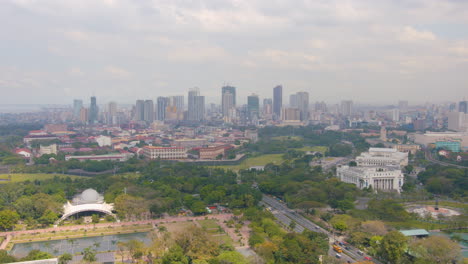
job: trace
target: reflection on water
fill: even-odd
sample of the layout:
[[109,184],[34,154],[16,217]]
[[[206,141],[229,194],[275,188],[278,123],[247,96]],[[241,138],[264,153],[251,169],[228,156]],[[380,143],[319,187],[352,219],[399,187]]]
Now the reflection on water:
[[84,248],[90,247],[96,247],[98,251],[112,251],[117,249],[117,242],[125,242],[134,239],[144,242],[146,244],[150,243],[151,240],[148,235],[148,232],[140,232],[138,233],[122,234],[80,238],[56,240],[23,243],[15,244],[10,253],[16,257],[25,257],[31,250],[38,249],[38,250],[50,253],[56,257],[65,253],[70,253],[72,254],[82,252]]

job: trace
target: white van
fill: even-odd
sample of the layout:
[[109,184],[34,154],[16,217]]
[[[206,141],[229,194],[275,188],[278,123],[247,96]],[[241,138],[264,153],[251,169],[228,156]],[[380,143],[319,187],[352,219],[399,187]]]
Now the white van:
[[339,259],[342,257],[340,253],[339,255],[338,253],[334,256]]

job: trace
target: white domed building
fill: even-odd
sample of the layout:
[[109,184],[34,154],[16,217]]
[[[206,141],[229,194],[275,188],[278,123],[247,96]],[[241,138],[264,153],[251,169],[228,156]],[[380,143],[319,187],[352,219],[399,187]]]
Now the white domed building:
[[117,219],[116,215],[112,212],[114,208],[113,204],[109,204],[104,201],[104,197],[95,190],[93,189],[85,189],[82,193],[77,195],[73,198],[71,202],[69,200],[64,206],[64,212],[62,216],[58,222],[60,222],[68,218],[68,217],[82,213],[88,213],[95,212],[110,215]]

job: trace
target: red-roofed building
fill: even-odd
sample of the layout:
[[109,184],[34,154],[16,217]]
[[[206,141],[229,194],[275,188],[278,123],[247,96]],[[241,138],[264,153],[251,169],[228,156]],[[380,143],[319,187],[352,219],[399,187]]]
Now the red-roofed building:
[[143,149],[143,154],[145,158],[152,159],[166,159],[170,160],[185,159],[187,158],[187,152],[185,148],[181,147],[164,147],[148,146],[144,146]]
[[19,148],[15,150],[15,153],[24,157],[25,158],[30,158],[32,154],[32,153],[29,149],[23,148]]
[[200,148],[199,151],[199,155],[200,159],[215,159],[220,155],[225,156],[225,151],[230,148],[232,148],[230,146],[222,145],[219,146],[203,148]]

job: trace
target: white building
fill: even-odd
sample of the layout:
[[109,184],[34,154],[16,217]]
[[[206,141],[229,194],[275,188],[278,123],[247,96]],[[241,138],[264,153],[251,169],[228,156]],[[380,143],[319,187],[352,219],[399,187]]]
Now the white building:
[[465,133],[461,132],[427,132],[423,134],[417,133],[409,134],[409,138],[415,142],[417,144],[424,145],[422,146],[427,146],[438,141],[459,141],[461,142],[461,146],[464,150],[468,148],[468,134],[466,131]]
[[358,166],[404,166],[408,165],[408,153],[399,152],[395,149],[391,148],[370,148],[368,152],[364,152],[359,156],[356,159]]
[[48,146],[46,146],[40,145],[39,153],[40,155],[49,154],[57,154],[57,146],[56,144],[52,144]]
[[170,160],[185,159],[187,158],[187,151],[185,148],[181,147],[162,147],[150,146],[147,146],[143,147],[143,154],[145,158],[152,159],[166,159]]
[[100,135],[95,138],[95,140],[98,144],[100,147],[107,146],[111,146],[112,144],[112,142],[111,137],[107,136]]
[[365,167],[361,167],[339,166],[337,169],[337,176],[341,181],[354,184],[359,188],[365,188],[371,186],[374,190],[391,191],[396,191],[400,192],[402,186],[404,182],[404,176],[402,172],[399,168],[395,167],[371,166]]

